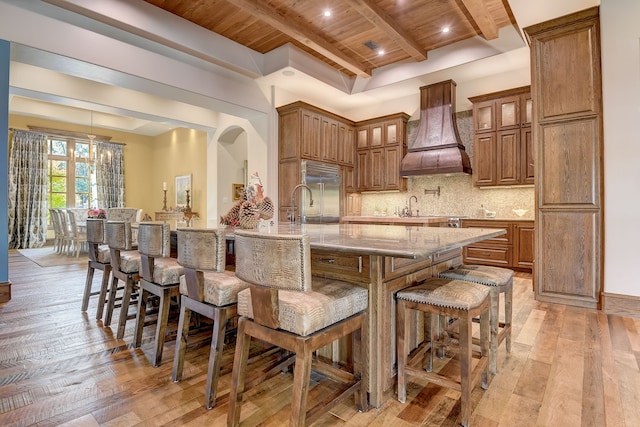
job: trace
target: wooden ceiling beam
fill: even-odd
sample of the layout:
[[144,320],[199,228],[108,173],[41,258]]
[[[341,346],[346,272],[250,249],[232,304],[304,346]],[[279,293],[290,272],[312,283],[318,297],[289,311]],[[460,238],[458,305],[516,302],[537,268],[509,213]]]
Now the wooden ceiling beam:
[[399,45],[402,50],[418,61],[427,60],[427,51],[419,45],[415,39],[397,23],[381,8],[371,0],[349,0],[350,4],[363,16],[382,31],[384,32]]
[[488,10],[483,0],[461,0],[485,39],[490,40],[498,38],[498,27]]
[[371,77],[371,72],[369,67],[347,55],[336,47],[318,35],[309,30],[302,24],[290,17],[284,17],[268,6],[262,0],[233,0],[232,4],[237,7],[302,43],[317,52],[357,75],[366,78]]

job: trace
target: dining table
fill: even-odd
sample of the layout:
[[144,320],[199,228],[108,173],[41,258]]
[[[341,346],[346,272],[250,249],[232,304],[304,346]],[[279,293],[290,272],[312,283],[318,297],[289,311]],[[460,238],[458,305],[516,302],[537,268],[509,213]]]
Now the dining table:
[[[380,407],[392,393],[396,373],[395,326],[395,294],[401,290],[437,275],[440,271],[462,264],[461,250],[466,245],[505,234],[505,229],[461,228],[365,224],[326,224],[270,223],[265,221],[257,230],[261,233],[284,234],[308,234],[310,241],[312,274],[345,281],[367,288],[369,295],[366,324],[364,331],[366,346],[364,350],[367,364],[364,370],[369,402],[372,407]],[[338,362],[347,357],[346,344],[337,342],[323,354]],[[227,250],[233,252],[234,228],[226,229]],[[415,336],[414,348],[423,338]]]

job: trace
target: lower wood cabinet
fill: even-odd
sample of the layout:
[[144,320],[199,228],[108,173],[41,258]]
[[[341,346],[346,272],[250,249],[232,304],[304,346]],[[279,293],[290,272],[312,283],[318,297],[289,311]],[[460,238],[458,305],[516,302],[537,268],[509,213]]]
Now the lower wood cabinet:
[[462,219],[462,227],[471,228],[498,228],[507,230],[506,234],[492,239],[485,240],[463,248],[463,263],[476,264],[518,269],[531,271],[533,266],[534,252],[534,221],[483,220],[469,219]]

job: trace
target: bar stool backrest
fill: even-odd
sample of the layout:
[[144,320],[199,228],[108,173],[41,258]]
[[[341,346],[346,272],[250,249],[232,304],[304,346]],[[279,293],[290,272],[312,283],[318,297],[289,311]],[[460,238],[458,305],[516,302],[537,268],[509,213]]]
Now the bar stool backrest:
[[113,249],[124,251],[132,250],[132,233],[131,222],[123,221],[112,221],[108,220],[106,224],[106,238],[108,246]]
[[240,279],[253,284],[278,289],[305,291],[311,291],[310,244],[309,235],[289,235],[267,234],[246,230],[235,230],[236,274]]
[[158,223],[144,222],[139,224],[138,229],[138,251],[142,254],[150,257],[165,258],[170,256],[170,228],[168,223]]
[[136,218],[138,209],[134,208],[108,208],[106,214],[108,220],[117,221],[136,222]]
[[226,259],[226,243],[224,229],[202,228],[179,228],[177,231],[177,241],[178,263],[184,267],[194,270],[223,272],[225,269]]

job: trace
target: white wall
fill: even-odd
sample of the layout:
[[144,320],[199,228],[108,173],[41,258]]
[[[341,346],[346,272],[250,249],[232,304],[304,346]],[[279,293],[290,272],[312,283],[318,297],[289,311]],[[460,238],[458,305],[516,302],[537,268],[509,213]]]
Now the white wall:
[[604,291],[609,293],[640,296],[640,285],[636,268],[640,255],[640,228],[637,223],[640,216],[640,168],[637,163],[640,158],[640,145],[638,141],[640,133],[640,2],[636,0],[604,0],[600,7],[603,87],[604,121],[605,245]]

